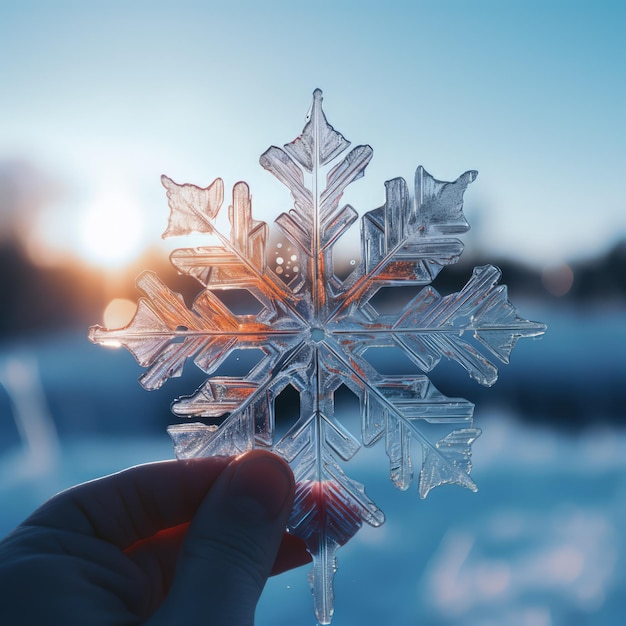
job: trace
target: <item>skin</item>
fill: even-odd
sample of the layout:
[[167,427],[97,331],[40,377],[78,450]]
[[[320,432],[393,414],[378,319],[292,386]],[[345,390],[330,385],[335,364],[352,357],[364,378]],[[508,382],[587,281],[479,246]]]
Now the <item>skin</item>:
[[266,580],[270,575],[311,561],[302,542],[284,532],[293,502],[295,481],[288,465],[272,453],[256,450],[233,459],[224,457],[162,462],[137,467],[69,489],[51,499],[0,542],[0,624],[105,626],[126,625],[166,626],[175,624],[213,626],[252,626],[255,609]]

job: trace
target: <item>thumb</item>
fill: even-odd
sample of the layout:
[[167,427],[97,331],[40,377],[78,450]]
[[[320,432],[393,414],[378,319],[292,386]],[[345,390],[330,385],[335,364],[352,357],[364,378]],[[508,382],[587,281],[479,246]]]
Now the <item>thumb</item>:
[[145,625],[174,624],[224,626],[252,626],[257,603],[276,557],[291,509],[294,495],[294,478],[289,466],[277,456],[266,451],[256,450],[245,454],[230,463],[220,475],[200,506],[192,522],[181,550],[172,587],[162,606]]

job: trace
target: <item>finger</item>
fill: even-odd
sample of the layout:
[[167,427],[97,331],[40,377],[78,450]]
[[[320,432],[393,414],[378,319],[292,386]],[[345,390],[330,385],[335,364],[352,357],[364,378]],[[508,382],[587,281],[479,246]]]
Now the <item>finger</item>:
[[309,563],[312,561],[312,556],[307,550],[305,542],[300,538],[285,532],[282,539],[277,555],[271,570],[271,575],[273,576]]
[[265,451],[252,451],[235,460],[224,470],[203,502],[191,524],[180,556],[171,590],[161,608],[148,623],[152,626],[171,623],[251,626],[259,596],[275,561],[293,501],[294,479],[288,465],[278,457]]
[[26,520],[24,524],[44,526],[97,537],[114,544],[122,549],[127,549],[137,542],[153,535],[158,532],[190,521],[206,494],[220,474],[232,459],[224,456],[182,461],[167,461],[143,465],[69,489],[51,499]]
[[[137,542],[125,551],[126,555],[151,579],[159,579],[153,582],[153,588],[157,588],[157,582],[165,594],[169,589],[174,575],[176,563],[190,524],[185,523],[177,526],[160,531],[148,538]],[[273,576],[301,566],[311,562],[312,558],[303,540],[286,532],[284,532],[270,575]]]

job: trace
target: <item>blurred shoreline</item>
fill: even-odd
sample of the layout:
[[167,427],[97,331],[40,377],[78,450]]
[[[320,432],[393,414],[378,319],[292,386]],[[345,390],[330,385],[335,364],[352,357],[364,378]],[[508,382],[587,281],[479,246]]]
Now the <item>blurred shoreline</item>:
[[[36,332],[53,332],[96,323],[102,316],[102,312],[112,298],[138,299],[139,293],[135,287],[135,278],[144,268],[157,272],[170,287],[191,302],[200,288],[197,282],[176,272],[163,252],[149,249],[136,260],[119,271],[100,270],[69,262],[51,267],[41,267],[32,262],[17,242],[0,240],[0,287],[5,297],[0,312],[0,343]],[[529,308],[626,312],[626,239],[618,242],[603,255],[584,261],[568,263],[540,270],[514,261],[477,255],[464,257],[456,264],[443,268],[431,285],[443,295],[459,290],[468,280],[474,267],[489,264],[499,267],[502,273],[501,284],[507,285],[513,303],[527,302]],[[416,287],[403,287],[385,293],[388,307],[399,306],[420,289]],[[337,273],[342,274],[341,265]]]
[[[499,379],[491,389],[479,386],[456,364],[443,360],[429,375],[436,387],[448,397],[464,397],[477,405],[476,413],[500,407],[520,415],[527,422],[547,424],[560,429],[577,430],[596,426],[598,422],[626,426],[626,386],[622,383],[626,366],[626,286],[626,244],[620,244],[602,257],[580,266],[573,264],[574,281],[568,293],[558,297],[548,293],[537,271],[505,261],[498,263],[503,273],[502,283],[508,285],[510,297],[523,317],[547,323],[548,333],[538,341],[520,340],[508,365],[501,365]],[[144,268],[154,269],[173,290],[181,293],[190,306],[199,286],[192,278],[178,275],[167,260],[153,254],[141,258],[120,276],[112,289],[101,276],[72,268],[37,268],[13,248],[4,247],[1,253],[14,255],[5,266],[3,292],[8,295],[0,316],[0,357],[27,352],[38,362],[46,394],[54,407],[58,428],[68,433],[93,427],[95,433],[132,427],[121,413],[139,413],[142,417],[133,420],[132,430],[143,430],[158,421],[159,429],[175,420],[168,408],[173,398],[193,393],[203,380],[202,372],[189,362],[182,378],[169,381],[161,391],[146,393],[136,381],[142,370],[125,350],[109,351],[88,343],[87,327],[102,321],[102,313],[112,295],[135,302],[139,295],[133,279]],[[444,269],[432,285],[443,294],[458,290],[469,278],[473,266],[482,264],[482,259],[475,258]],[[381,373],[405,374],[397,354],[381,351],[378,358]],[[397,288],[398,301],[386,294],[384,306],[401,307],[413,288]],[[72,414],[71,398],[83,408],[81,417]],[[6,395],[0,388],[0,410],[7,405]],[[223,375],[236,375],[226,369]]]

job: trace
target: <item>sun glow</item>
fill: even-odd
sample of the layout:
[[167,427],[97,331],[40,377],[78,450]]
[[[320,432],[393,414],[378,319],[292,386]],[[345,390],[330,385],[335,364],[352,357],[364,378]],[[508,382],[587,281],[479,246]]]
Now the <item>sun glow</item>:
[[85,210],[77,226],[77,251],[84,260],[96,266],[108,268],[119,268],[136,258],[143,251],[144,227],[144,222],[142,213],[137,203],[133,202],[128,196],[107,193],[97,197]]

